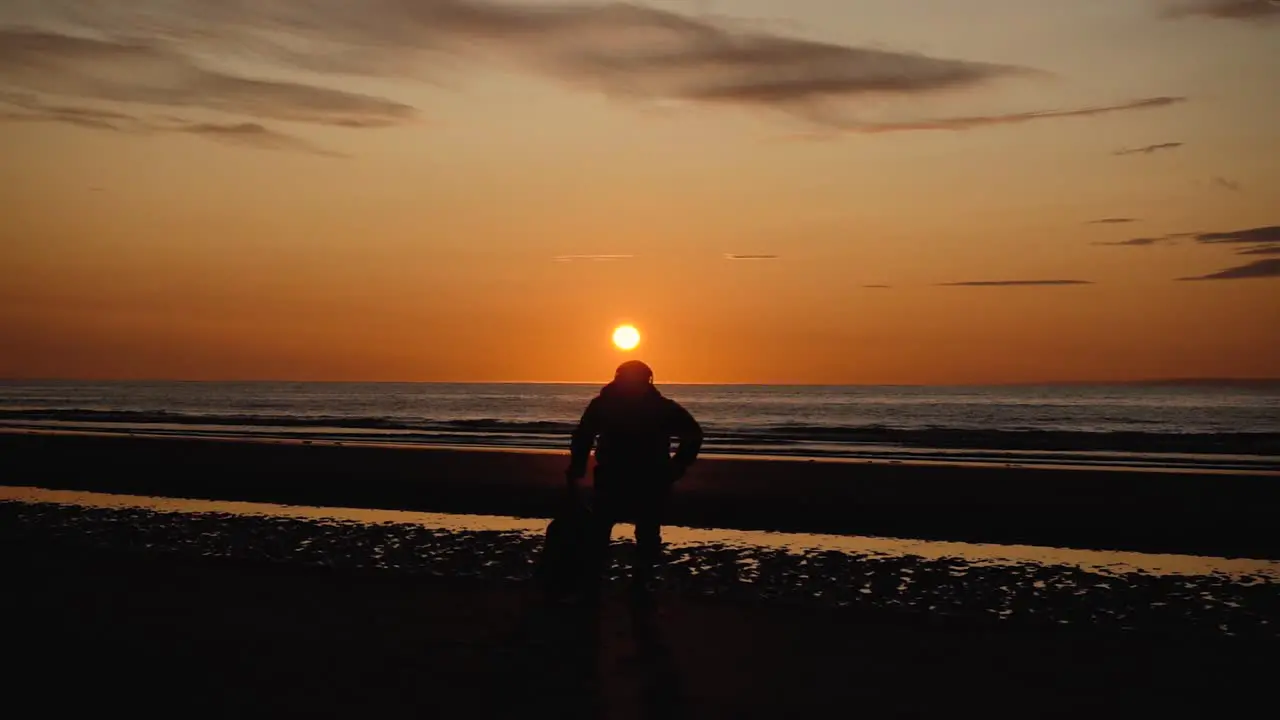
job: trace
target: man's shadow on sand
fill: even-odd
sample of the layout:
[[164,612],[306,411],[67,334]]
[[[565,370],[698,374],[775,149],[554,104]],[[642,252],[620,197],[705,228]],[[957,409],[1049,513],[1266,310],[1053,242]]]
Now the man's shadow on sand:
[[560,699],[556,717],[604,717],[621,705],[635,703],[640,717],[658,719],[679,718],[685,716],[683,681],[654,603],[634,600],[626,603],[589,605],[533,602],[527,607],[511,640],[520,650],[526,672],[520,673],[530,685],[526,689],[536,697]]
[[639,697],[643,718],[671,718],[683,716],[683,681],[673,654],[665,636],[656,608],[650,603],[630,602],[628,608],[632,640],[636,654],[636,663],[639,674]]

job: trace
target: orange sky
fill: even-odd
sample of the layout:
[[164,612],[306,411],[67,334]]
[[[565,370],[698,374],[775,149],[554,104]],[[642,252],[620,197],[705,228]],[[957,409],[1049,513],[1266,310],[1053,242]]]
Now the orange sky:
[[[634,6],[422,0],[418,3],[323,1],[298,17],[294,0],[265,1],[255,10],[184,0],[107,10],[82,0],[0,3],[0,377],[411,380],[600,380],[623,356],[608,343],[614,325],[631,321],[645,336],[637,353],[670,382],[953,383],[1280,376],[1280,81],[1280,12],[1265,2],[953,1],[662,3]],[[1069,285],[1007,284],[1067,280]]]

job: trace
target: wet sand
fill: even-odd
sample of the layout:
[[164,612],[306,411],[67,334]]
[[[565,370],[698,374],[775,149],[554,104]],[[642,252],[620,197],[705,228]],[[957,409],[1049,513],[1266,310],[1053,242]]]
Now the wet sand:
[[[893,717],[1193,717],[1241,715],[1268,700],[1278,644],[1272,639],[1213,636],[1195,632],[1122,632],[1103,627],[1055,627],[983,622],[940,614],[906,614],[873,607],[839,608],[660,592],[656,611],[637,610],[616,595],[608,596],[600,614],[542,605],[526,586],[506,580],[404,572],[403,568],[206,556],[160,550],[181,548],[181,538],[209,535],[210,527],[180,521],[152,524],[135,517],[109,531],[40,537],[8,520],[0,531],[7,637],[6,706],[38,708],[41,715],[126,713],[130,717],[457,717],[758,718],[848,716]],[[347,544],[348,554],[374,554],[365,536]],[[107,543],[110,534],[147,537],[149,543]],[[249,546],[262,546],[269,536],[249,534]]]
[[[995,545],[901,541],[850,536],[715,531],[668,527],[666,557],[658,588],[672,597],[715,597],[745,603],[823,610],[842,609],[928,623],[940,620],[977,625],[1064,628],[1280,640],[1280,562]],[[531,579],[547,522],[487,516],[324,508],[167,499],[0,487],[0,536],[19,548],[53,546],[91,551],[161,554],[177,558],[216,559],[358,571],[380,570],[408,577],[464,578],[519,586]],[[615,528],[612,582],[620,586],[628,575],[634,551],[630,525]]]
[[[670,511],[670,523],[694,527],[844,534],[1280,559],[1280,534],[1273,532],[1274,510],[1280,506],[1280,476],[968,465],[705,459],[680,483]],[[535,518],[549,517],[560,498],[565,454],[219,440],[0,432],[0,484],[174,497],[502,515]]]

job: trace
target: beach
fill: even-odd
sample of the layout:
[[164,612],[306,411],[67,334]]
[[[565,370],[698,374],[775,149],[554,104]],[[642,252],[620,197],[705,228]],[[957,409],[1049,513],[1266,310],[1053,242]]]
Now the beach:
[[1275,504],[1274,477],[1223,474],[939,464],[707,458],[680,482],[670,520],[666,564],[651,604],[629,603],[624,588],[632,546],[619,526],[612,579],[600,607],[547,604],[530,581],[546,519],[558,508],[564,453],[229,439],[12,432],[0,434],[0,524],[6,617],[21,620],[8,648],[21,661],[9,675],[9,703],[60,712],[207,717],[423,715],[452,717],[753,718],[868,713],[878,717],[999,716],[1078,717],[1140,712],[1176,718],[1241,712],[1264,700],[1280,639],[1280,568],[1266,523]]
[[[1280,558],[1280,539],[1272,530],[1275,508],[1280,506],[1280,481],[1266,473],[1189,472],[1088,467],[1023,467],[989,464],[880,462],[825,460],[710,458],[699,461],[676,489],[667,521],[691,527],[845,534],[1256,558]],[[412,510],[548,518],[561,502],[566,453],[325,442],[128,436],[121,434],[0,432],[0,484],[169,497],[252,501],[320,506]]]
[[37,708],[46,715],[126,712],[132,717],[329,717],[402,716],[666,718],[763,718],[869,714],[875,717],[933,717],[963,713],[991,717],[1224,716],[1247,711],[1268,698],[1275,640],[1174,632],[1119,632],[1106,628],[1028,626],[735,599],[662,594],[652,611],[609,595],[599,613],[541,604],[526,584],[499,581],[111,549],[70,540],[13,538],[11,522],[4,531],[5,615],[17,624],[5,644],[13,662],[6,674],[6,705]]

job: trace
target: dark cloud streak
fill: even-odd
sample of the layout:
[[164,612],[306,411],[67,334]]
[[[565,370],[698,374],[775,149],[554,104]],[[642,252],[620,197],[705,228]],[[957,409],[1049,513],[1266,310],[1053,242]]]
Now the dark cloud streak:
[[1274,245],[1265,245],[1256,247],[1241,249],[1235,254],[1242,255],[1280,255],[1280,244]]
[[607,262],[633,259],[634,255],[624,254],[583,254],[579,255],[564,255],[553,257],[552,260],[556,262],[577,262],[581,261],[596,262]]
[[1217,272],[1201,276],[1177,278],[1181,281],[1233,280],[1272,278],[1280,278],[1280,258],[1259,260],[1240,266],[1230,268]]
[[128,129],[143,129],[143,125],[134,117],[128,114],[106,109],[45,103],[36,96],[28,93],[16,93],[0,91],[0,105],[6,105],[14,109],[0,111],[0,121],[11,122],[47,122],[64,124],[91,129],[124,131]]
[[939,286],[950,287],[1015,287],[1038,286],[1068,286],[1091,285],[1092,281],[1078,280],[1002,280],[1000,281],[970,281],[943,283]]
[[412,107],[386,99],[300,83],[248,78],[204,67],[159,43],[139,40],[106,40],[42,31],[0,27],[0,82],[32,92],[104,101],[178,107],[203,108],[258,117],[352,127],[377,127],[407,122],[414,114]]
[[267,128],[257,123],[192,123],[171,127],[170,131],[205,137],[212,140],[262,149],[300,152],[327,157],[346,157],[346,155],[323,149],[299,138]]
[[1166,244],[1170,244],[1176,239],[1172,236],[1163,236],[1159,237],[1143,237],[1111,242],[1095,242],[1091,244],[1102,246],[1114,246],[1145,247]]
[[1138,222],[1138,218],[1118,217],[1113,217],[1109,218],[1105,218],[1089,221],[1085,224],[1125,224]]
[[1214,178],[1213,181],[1214,185],[1223,189],[1234,192],[1241,192],[1243,188],[1238,182],[1220,176]]
[[87,129],[122,131],[121,127],[108,117],[98,117],[86,114],[70,114],[54,112],[29,112],[5,110],[0,110],[0,122],[9,123],[43,122],[64,124]]
[[1158,151],[1179,149],[1185,145],[1181,142],[1167,142],[1135,148],[1118,150],[1113,152],[1112,155],[1121,156],[1137,154],[1151,154]]
[[842,128],[847,132],[867,134],[913,131],[958,131],[993,126],[1016,124],[1051,119],[1090,117],[1117,112],[1168,107],[1186,101],[1187,97],[1161,96],[1136,100],[1124,103],[1065,110],[1034,111],[996,115],[955,117],[906,122],[876,123],[848,123]]
[[[1143,237],[1111,242],[1094,242],[1093,245],[1142,247],[1169,244],[1181,239],[1191,239],[1194,243],[1204,245],[1226,245],[1243,244],[1256,245],[1262,247],[1280,243],[1280,226],[1264,226],[1223,232],[1173,233],[1156,237]],[[1259,252],[1240,250],[1236,254],[1272,254],[1268,251]]]
[[1166,12],[1167,16],[1176,18],[1193,17],[1246,21],[1265,21],[1280,18],[1280,3],[1273,0],[1198,0],[1198,2],[1171,7]]
[[1252,228],[1224,232],[1202,233],[1194,235],[1196,242],[1208,244],[1229,243],[1259,244],[1264,243],[1280,243],[1280,226],[1263,226]]
[[125,113],[97,108],[50,104],[32,95],[0,92],[0,103],[18,109],[14,110],[0,110],[0,122],[45,122],[65,124],[88,129],[126,133],[178,133],[198,136],[217,141],[262,149],[295,151],[329,157],[344,157],[298,138],[269,128],[257,123],[226,123],[192,122],[178,118],[146,119]]

